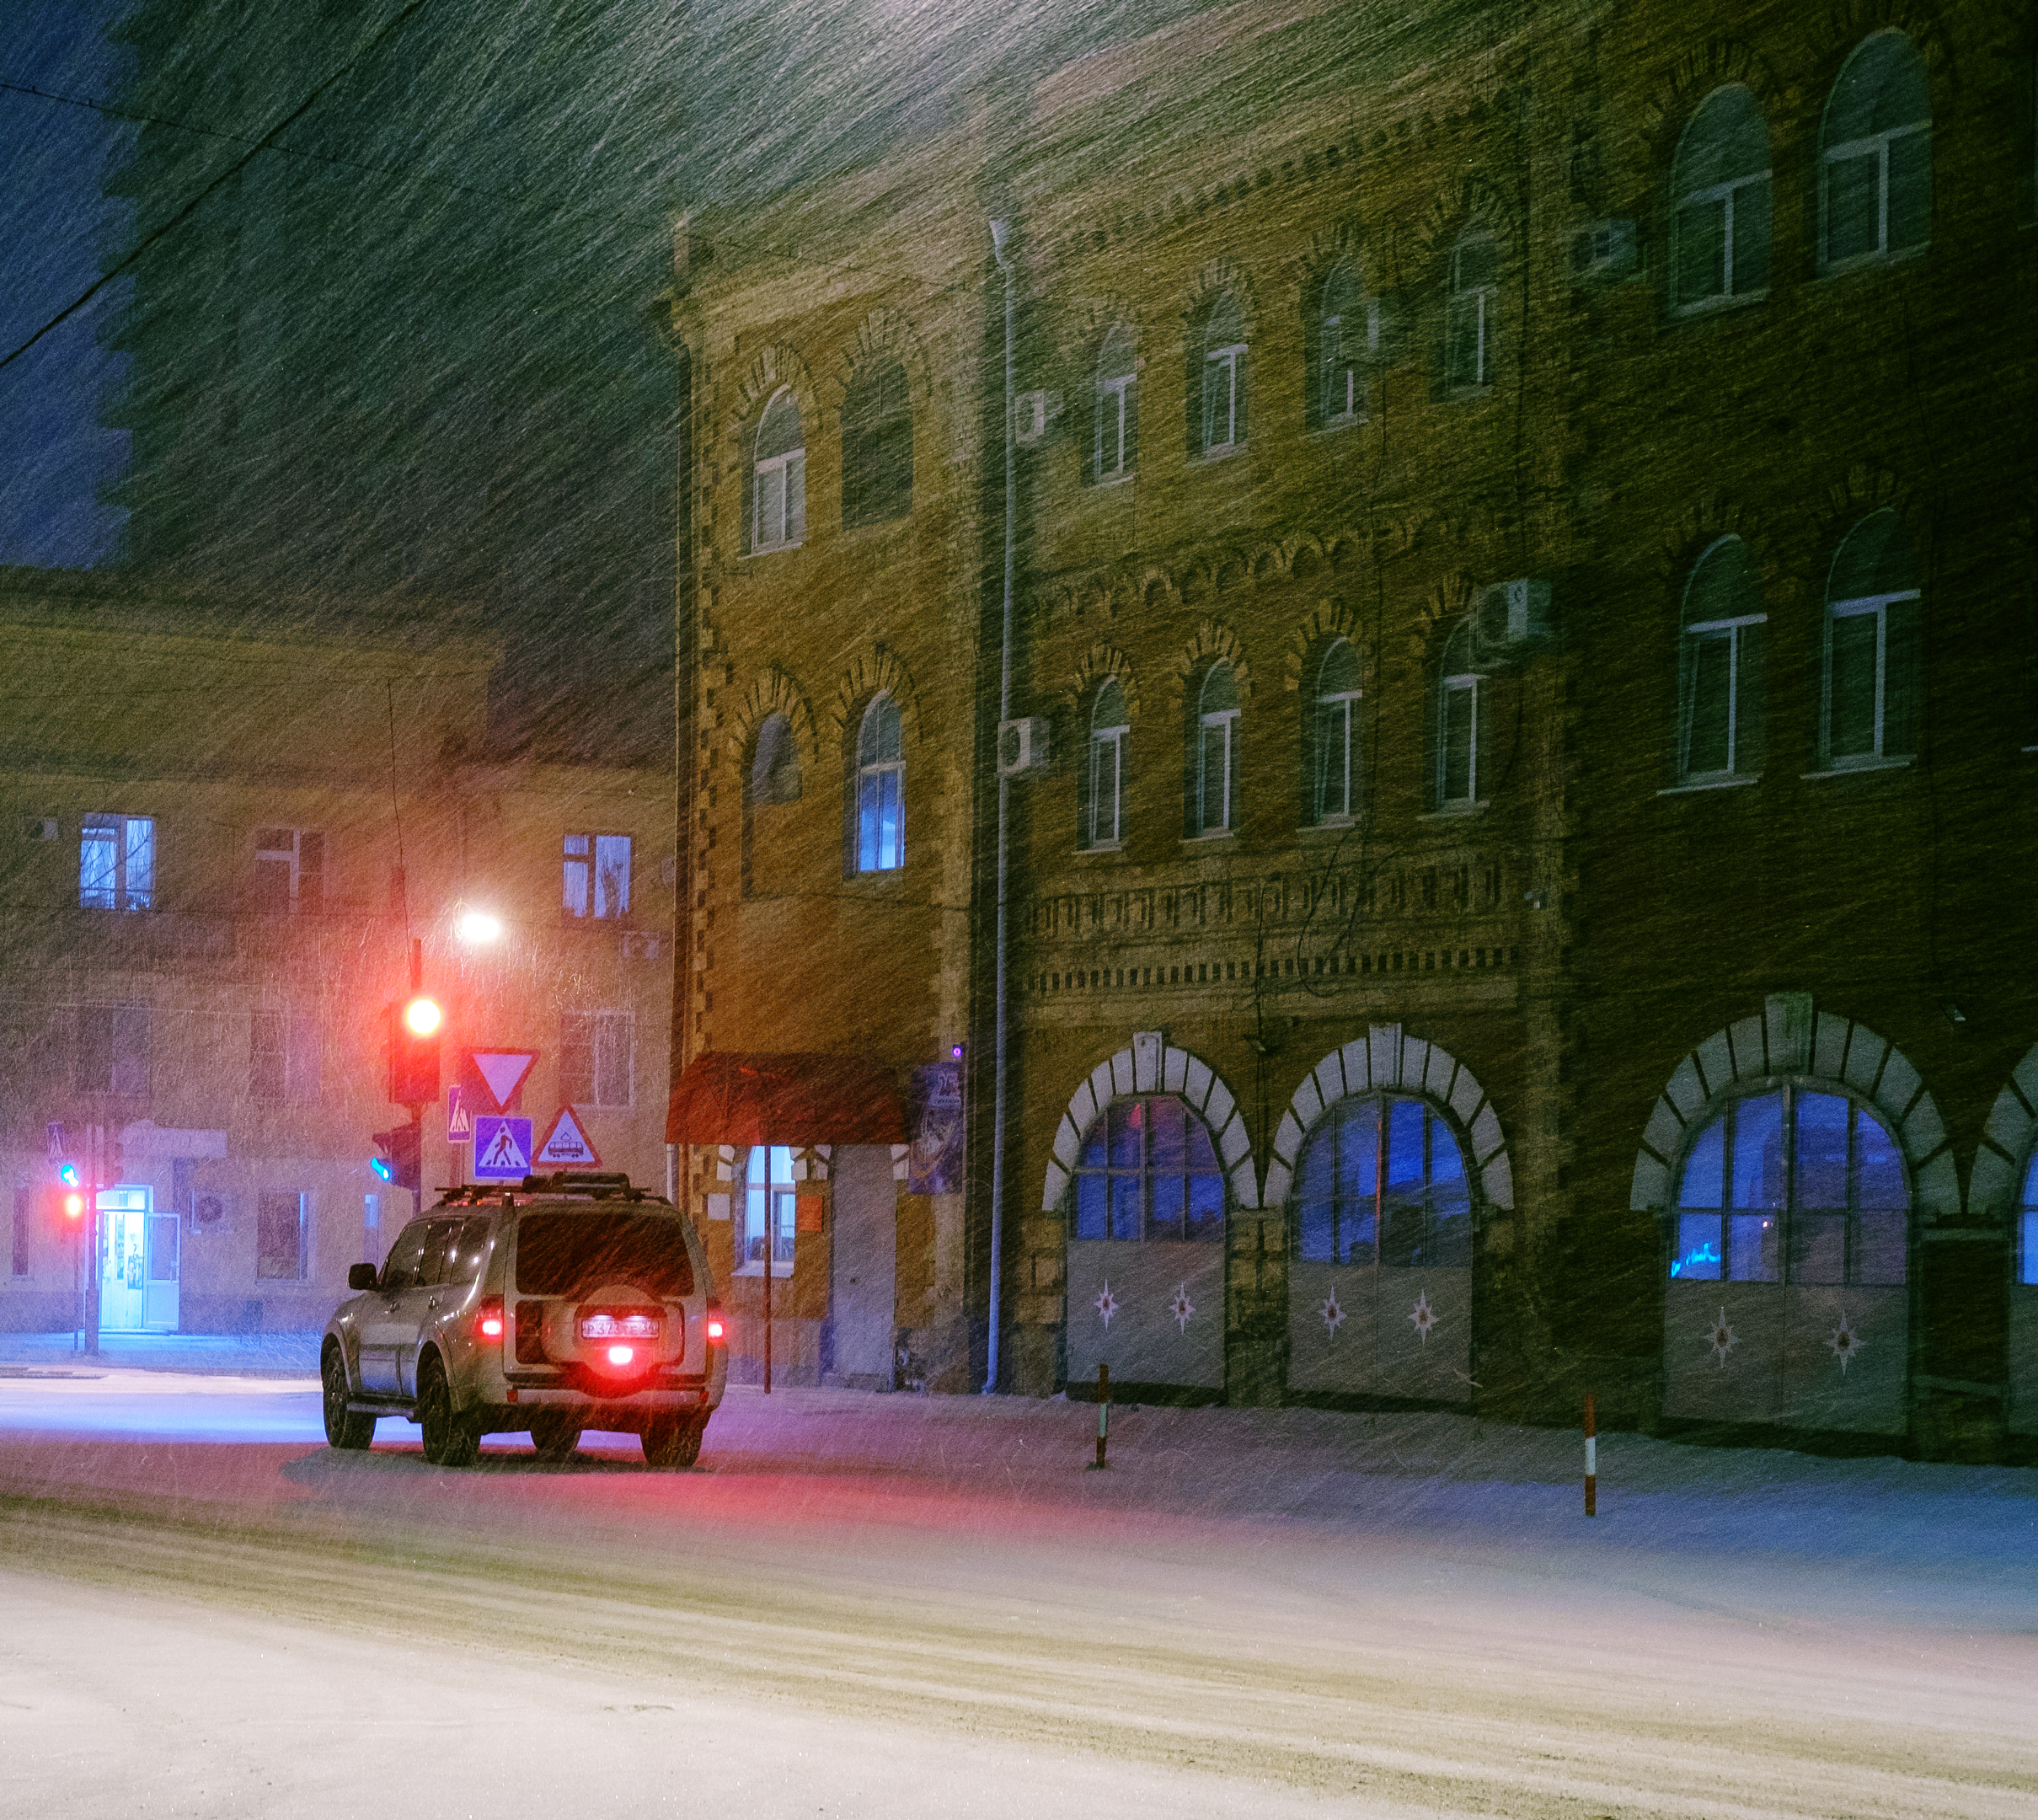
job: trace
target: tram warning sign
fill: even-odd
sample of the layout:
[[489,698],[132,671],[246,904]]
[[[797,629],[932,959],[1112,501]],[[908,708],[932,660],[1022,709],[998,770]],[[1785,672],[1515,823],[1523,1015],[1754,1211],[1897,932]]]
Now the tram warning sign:
[[583,1130],[572,1107],[564,1105],[559,1111],[548,1134],[535,1155],[535,1163],[555,1168],[570,1167],[599,1169],[602,1162],[593,1145]]

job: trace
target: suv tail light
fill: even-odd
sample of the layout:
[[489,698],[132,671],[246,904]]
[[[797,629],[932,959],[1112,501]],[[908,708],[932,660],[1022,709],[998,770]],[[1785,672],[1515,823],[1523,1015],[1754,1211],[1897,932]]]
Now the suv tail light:
[[505,1325],[504,1300],[498,1296],[484,1299],[478,1306],[474,1318],[474,1336],[477,1340],[485,1341],[500,1341],[504,1336]]
[[710,1302],[706,1308],[704,1324],[707,1343],[711,1346],[725,1346],[727,1342],[725,1318],[719,1304]]

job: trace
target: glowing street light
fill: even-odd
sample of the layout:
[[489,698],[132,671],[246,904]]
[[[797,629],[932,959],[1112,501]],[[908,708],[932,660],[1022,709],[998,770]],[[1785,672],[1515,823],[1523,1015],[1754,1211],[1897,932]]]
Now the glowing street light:
[[503,934],[503,925],[500,918],[484,910],[469,909],[461,913],[455,922],[455,933],[460,940],[473,945],[486,945],[498,940]]

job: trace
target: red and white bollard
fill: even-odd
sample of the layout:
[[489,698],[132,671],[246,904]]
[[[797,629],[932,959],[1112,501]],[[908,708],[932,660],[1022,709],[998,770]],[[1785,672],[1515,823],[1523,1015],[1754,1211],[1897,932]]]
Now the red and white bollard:
[[1106,1454],[1109,1427],[1110,1400],[1108,1365],[1099,1362],[1097,1394],[1099,1410],[1095,1459],[1089,1469],[1104,1469],[1107,1468]]
[[1585,1399],[1584,1427],[1586,1465],[1584,1486],[1585,1495],[1585,1513],[1587,1518],[1596,1518],[1596,1427],[1594,1400],[1591,1393],[1587,1393]]

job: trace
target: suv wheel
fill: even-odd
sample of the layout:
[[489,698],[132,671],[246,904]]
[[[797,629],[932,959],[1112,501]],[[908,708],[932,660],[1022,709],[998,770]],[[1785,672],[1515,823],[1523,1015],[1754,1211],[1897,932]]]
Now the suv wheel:
[[473,1464],[478,1455],[479,1434],[472,1423],[457,1416],[452,1408],[450,1389],[442,1364],[434,1357],[420,1370],[417,1409],[425,1458],[431,1464],[458,1469]]
[[698,1461],[705,1421],[685,1421],[676,1417],[656,1419],[642,1432],[641,1443],[646,1464],[656,1469],[672,1470],[691,1468]]
[[574,1458],[583,1428],[566,1410],[533,1412],[530,1432],[538,1459],[548,1464],[562,1464]]
[[329,1445],[338,1450],[365,1450],[370,1447],[375,1432],[376,1417],[370,1414],[349,1412],[350,1389],[345,1364],[338,1346],[329,1346],[322,1364],[324,1425]]

